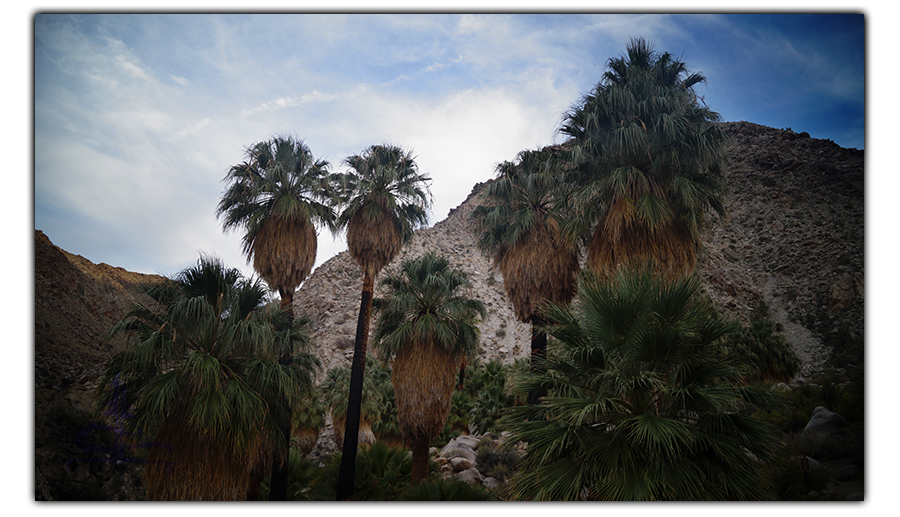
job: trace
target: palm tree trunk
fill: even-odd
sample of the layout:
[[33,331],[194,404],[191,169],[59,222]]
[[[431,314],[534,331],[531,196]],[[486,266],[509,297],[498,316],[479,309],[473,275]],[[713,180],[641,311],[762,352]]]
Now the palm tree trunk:
[[354,492],[355,466],[361,410],[363,379],[369,331],[369,325],[374,287],[374,274],[366,269],[363,278],[363,286],[351,372],[347,413],[336,499],[340,501],[350,499]]
[[[547,336],[542,328],[545,323],[541,317],[533,314],[531,318],[532,327],[531,350],[531,372],[537,374],[543,373],[546,369],[542,363],[546,355]],[[528,391],[528,405],[537,405],[542,397],[546,395],[546,390],[542,389]]]
[[[282,396],[282,403],[287,415],[287,420],[282,425],[281,431],[285,437],[288,445],[288,449],[282,452],[276,451],[274,454],[270,484],[269,501],[285,501],[287,496],[287,460],[290,451],[291,419],[291,408],[287,403],[286,399]],[[293,312],[292,303],[293,293],[281,292],[281,307],[288,307],[290,316],[289,325],[293,323]],[[284,365],[288,365],[292,364],[292,357],[290,349],[285,349],[279,359],[279,364]],[[280,331],[287,329],[278,329]]]
[[428,477],[429,441],[426,436],[419,436],[412,440],[412,462],[411,479],[410,483],[413,487]]

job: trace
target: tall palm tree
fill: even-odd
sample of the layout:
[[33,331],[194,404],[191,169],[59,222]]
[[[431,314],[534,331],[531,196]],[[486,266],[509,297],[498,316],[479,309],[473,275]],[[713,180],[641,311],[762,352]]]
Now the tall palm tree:
[[348,249],[363,271],[363,284],[352,366],[347,419],[337,497],[340,501],[352,497],[358,430],[374,283],[379,271],[392,260],[400,250],[402,245],[411,239],[414,229],[427,223],[427,210],[431,203],[431,197],[428,189],[429,177],[419,172],[411,153],[393,145],[375,145],[368,148],[361,154],[348,157],[344,162],[352,169],[348,173],[337,175],[343,208],[337,220],[337,228],[346,228]]
[[666,281],[648,268],[621,271],[604,278],[584,273],[579,283],[579,302],[570,306],[554,305],[547,310],[556,323],[547,330],[554,339],[548,354],[548,370],[540,375],[528,374],[519,389],[526,392],[530,385],[550,386],[541,404],[511,408],[505,424],[512,433],[510,443],[523,440],[529,444],[511,489],[518,498],[550,500],[594,499],[607,500],[756,500],[774,496],[764,479],[764,465],[778,444],[778,433],[772,426],[741,411],[751,403],[764,407],[774,402],[772,394],[763,388],[745,386],[746,367],[720,345],[732,327],[719,317],[708,300],[702,297],[698,277]]
[[702,230],[709,208],[723,216],[723,165],[728,135],[714,123],[720,120],[718,114],[709,109],[693,88],[706,80],[702,73],[688,73],[685,63],[666,52],[658,53],[644,39],[632,39],[624,56],[609,60],[601,81],[566,114],[559,132],[574,138],[575,181],[580,187],[577,197],[581,202],[583,219],[591,234],[586,265],[599,274],[608,274],[619,266],[652,259],[660,270],[670,276],[686,275],[693,271]]
[[319,360],[307,353],[299,354],[297,364],[283,366],[277,359],[283,348],[309,343],[308,332],[302,325],[309,320],[296,320],[292,327],[286,309],[265,303],[266,291],[261,281],[243,279],[237,269],[229,269],[216,259],[202,258],[197,265],[186,269],[171,280],[144,289],[152,302],[138,305],[110,330],[109,337],[125,334],[127,348],[109,361],[101,385],[97,406],[121,422],[125,435],[141,441],[146,435],[152,439],[144,472],[149,500],[231,500],[247,498],[252,473],[271,463],[274,451],[288,448],[281,428],[289,417],[278,402],[283,396],[312,385],[312,373]]
[[[317,246],[316,222],[333,228],[335,215],[328,203],[329,184],[328,163],[323,160],[315,161],[310,149],[303,141],[288,137],[275,136],[271,140],[255,143],[246,150],[246,162],[231,167],[224,180],[230,183],[217,208],[217,217],[224,217],[223,226],[226,231],[240,227],[244,229],[243,250],[259,275],[281,296],[281,303],[292,313],[293,293],[309,274],[315,262]],[[270,495],[274,500],[282,500],[286,492],[286,463],[288,450],[284,449],[275,464]],[[280,360],[289,365],[290,356],[286,351]],[[292,430],[288,421],[283,432],[289,436]]]
[[[472,215],[478,226],[478,247],[493,258],[493,264],[502,272],[505,289],[521,322],[532,324],[531,356],[533,368],[538,368],[546,346],[546,335],[542,330],[544,319],[541,307],[544,302],[568,303],[575,294],[575,277],[579,269],[577,247],[574,240],[566,238],[561,231],[566,216],[562,201],[566,188],[561,171],[562,164],[555,153],[547,151],[521,151],[515,162],[506,161],[497,166],[498,178],[486,187],[483,195],[486,204],[477,206]],[[539,390],[531,395],[532,400],[542,394]]]
[[411,484],[415,485],[427,477],[429,443],[443,431],[450,409],[452,393],[461,361],[478,343],[478,330],[475,324],[476,317],[485,317],[483,302],[466,297],[465,289],[470,286],[466,274],[452,267],[445,257],[427,254],[417,259],[404,261],[399,274],[387,277],[380,283],[387,288],[387,298],[376,300],[375,308],[380,314],[376,324],[375,343],[384,358],[393,358],[392,381],[395,392],[401,433],[412,450]]
[[227,231],[243,227],[243,250],[259,275],[274,290],[279,291],[284,306],[290,306],[294,291],[308,276],[315,262],[317,243],[315,223],[333,227],[335,216],[328,199],[329,187],[328,161],[314,159],[310,149],[303,141],[288,137],[277,137],[254,144],[246,150],[247,160],[230,168],[225,180],[230,183],[217,208],[217,217],[223,217],[223,228]]

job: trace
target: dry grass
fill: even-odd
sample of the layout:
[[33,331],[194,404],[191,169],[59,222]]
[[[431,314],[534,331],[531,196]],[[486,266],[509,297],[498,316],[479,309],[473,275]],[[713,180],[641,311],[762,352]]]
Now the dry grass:
[[418,437],[432,438],[439,435],[443,428],[450,410],[452,393],[457,381],[456,375],[461,362],[459,357],[435,345],[429,343],[403,348],[394,359],[392,376],[401,431],[405,439],[409,442]]
[[311,453],[318,439],[321,430],[317,428],[316,429],[305,427],[294,427],[292,430],[292,435],[299,449],[303,455],[307,455]]
[[253,267],[272,289],[277,289],[283,297],[291,295],[296,287],[300,285],[309,274],[315,262],[317,246],[317,238],[315,229],[309,221],[301,220],[299,221],[273,216],[262,225],[253,244]]
[[400,230],[397,224],[390,215],[382,211],[375,217],[369,217],[364,208],[355,213],[348,224],[347,233],[347,239],[348,249],[351,255],[363,269],[373,277],[397,255],[402,246],[402,238]]
[[[340,415],[332,414],[333,427],[336,445],[341,450],[344,440],[344,434],[346,426],[346,414]],[[358,444],[370,444],[375,443],[376,438],[372,430],[371,425],[365,418],[361,417],[359,425],[358,436]]]
[[601,276],[610,276],[620,267],[628,267],[652,261],[658,273],[670,278],[686,276],[692,273],[696,264],[696,245],[689,232],[680,226],[670,222],[656,231],[652,231],[643,224],[636,222],[616,227],[615,232],[605,220],[594,233],[588,246],[587,267]]
[[576,284],[575,277],[579,269],[578,258],[573,248],[565,244],[557,237],[558,232],[544,226],[529,232],[524,239],[498,256],[495,263],[503,275],[506,292],[515,309],[516,315],[522,322],[530,323],[532,315],[539,314],[539,307],[545,300],[560,303],[568,303],[575,294]]
[[245,500],[248,494],[251,469],[255,471],[266,471],[270,469],[274,450],[261,443],[252,448],[253,453],[239,453],[233,446],[220,438],[198,430],[184,420],[165,424],[149,452],[144,472],[148,500],[207,501]]

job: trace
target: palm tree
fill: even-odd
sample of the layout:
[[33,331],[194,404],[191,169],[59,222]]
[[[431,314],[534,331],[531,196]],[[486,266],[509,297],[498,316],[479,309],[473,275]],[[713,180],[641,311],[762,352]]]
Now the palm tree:
[[265,304],[266,291],[261,281],[243,279],[237,269],[228,269],[217,259],[204,258],[168,281],[144,289],[151,302],[138,304],[109,332],[108,338],[124,334],[127,339],[126,349],[109,361],[101,383],[97,406],[122,424],[124,434],[140,442],[146,435],[152,439],[144,472],[149,500],[231,500],[247,498],[252,473],[271,463],[274,451],[288,448],[281,429],[289,416],[277,402],[283,396],[311,386],[312,373],[319,361],[309,354],[300,354],[295,365],[282,365],[276,360],[283,349],[310,342],[302,319],[291,326],[287,311],[274,304]]
[[230,183],[217,208],[217,217],[224,217],[223,226],[226,231],[240,227],[246,230],[242,239],[244,253],[253,263],[254,269],[272,289],[278,291],[285,306],[291,306],[294,291],[308,276],[315,262],[317,247],[316,222],[332,228],[335,218],[332,208],[327,204],[329,188],[328,162],[323,160],[315,161],[309,148],[302,140],[275,136],[271,140],[255,143],[246,150],[246,162],[231,167],[225,179]]
[[[541,329],[545,319],[540,307],[547,302],[569,303],[575,292],[575,277],[579,269],[577,249],[574,240],[565,238],[561,231],[565,217],[562,201],[566,185],[562,180],[561,163],[553,152],[546,151],[521,151],[516,162],[505,161],[497,166],[498,178],[486,187],[483,195],[486,204],[477,206],[472,215],[478,226],[478,247],[493,258],[493,262],[503,275],[505,289],[519,319],[523,322],[532,324],[531,356],[533,368],[539,368],[546,346],[546,336]],[[532,402],[543,393],[539,390],[531,395]]]
[[[360,409],[360,422],[358,427],[357,444],[370,444],[376,442],[376,437],[372,428],[384,417],[388,417],[384,413],[386,404],[383,399],[384,393],[376,379],[379,366],[374,358],[369,355],[365,371]],[[339,447],[343,445],[346,427],[348,408],[348,399],[351,371],[347,367],[338,366],[329,370],[320,387],[321,392],[332,419],[335,442]]]
[[702,73],[688,73],[685,63],[668,53],[658,53],[644,39],[633,39],[627,47],[626,55],[609,60],[601,81],[566,114],[559,132],[574,138],[574,181],[580,188],[575,198],[580,199],[582,220],[591,233],[588,249],[587,266],[599,274],[608,274],[619,266],[653,259],[660,271],[670,276],[690,274],[695,267],[697,251],[708,208],[723,216],[723,166],[727,134],[716,125],[719,115],[708,108],[693,88],[706,80]]
[[720,345],[731,328],[702,296],[698,277],[665,281],[648,267],[639,270],[621,270],[608,278],[584,273],[579,283],[579,302],[570,306],[554,305],[547,310],[556,323],[548,329],[553,344],[548,352],[547,371],[538,375],[527,373],[519,389],[524,392],[532,385],[550,386],[540,405],[510,408],[507,422],[512,444],[520,440],[529,443],[517,477],[512,481],[512,492],[521,499],[561,500],[584,499],[621,500],[759,500],[774,496],[764,479],[764,464],[776,449],[779,434],[772,426],[741,411],[751,403],[765,406],[775,402],[771,393],[761,387],[746,387],[743,377],[746,367]]
[[[329,190],[328,162],[314,160],[310,149],[302,140],[275,136],[271,140],[255,143],[246,150],[246,162],[231,167],[225,179],[230,183],[217,208],[217,217],[224,217],[223,226],[226,231],[240,227],[244,229],[243,250],[257,272],[272,289],[279,292],[282,304],[292,313],[293,292],[308,276],[315,262],[317,247],[316,222],[333,228],[335,216],[327,202]],[[280,454],[273,475],[270,497],[282,501],[286,490],[286,469],[287,449]],[[285,352],[280,359],[287,365],[290,360],[290,354]],[[288,437],[292,431],[288,421],[283,431]]]
[[412,450],[413,458],[411,484],[415,485],[427,477],[429,443],[443,431],[450,408],[452,395],[461,361],[478,343],[478,330],[475,324],[476,316],[484,317],[485,311],[482,302],[467,297],[462,290],[470,286],[465,273],[452,268],[445,257],[427,254],[417,259],[404,261],[399,274],[386,277],[381,283],[387,290],[387,298],[376,300],[375,306],[379,313],[374,340],[384,359],[393,358],[391,379],[395,392],[401,433]]
[[363,285],[351,373],[347,420],[337,498],[343,500],[352,496],[358,430],[374,283],[379,271],[394,258],[403,244],[409,241],[415,228],[426,224],[431,198],[428,189],[430,178],[418,172],[418,168],[410,153],[394,145],[377,145],[367,148],[362,154],[348,157],[345,162],[353,171],[337,176],[344,208],[337,220],[337,228],[346,228],[348,250],[363,270]]

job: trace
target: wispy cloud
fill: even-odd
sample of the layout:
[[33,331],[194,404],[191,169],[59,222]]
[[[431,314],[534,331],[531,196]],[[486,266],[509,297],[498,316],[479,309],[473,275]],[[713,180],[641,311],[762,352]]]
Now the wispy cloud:
[[[89,258],[144,272],[174,271],[195,261],[200,251],[214,254],[252,274],[241,253],[240,234],[224,234],[214,214],[228,167],[242,160],[245,146],[286,132],[304,139],[316,155],[341,168],[343,159],[375,143],[390,142],[412,149],[423,171],[434,177],[434,221],[440,220],[468,194],[474,184],[492,177],[494,165],[522,150],[550,144],[562,113],[598,80],[607,59],[620,54],[630,36],[644,36],[677,55],[685,50],[687,61],[717,80],[708,89],[714,108],[743,115],[748,105],[787,115],[803,100],[780,93],[805,88],[814,99],[830,96],[859,97],[863,83],[846,74],[827,74],[829,62],[847,62],[828,43],[828,35],[759,34],[740,18],[679,15],[364,15],[172,15],[84,16],[38,15],[35,26],[35,224],[65,249]],[[319,240],[318,264],[347,246],[324,231]],[[795,63],[800,73],[783,68]]]

